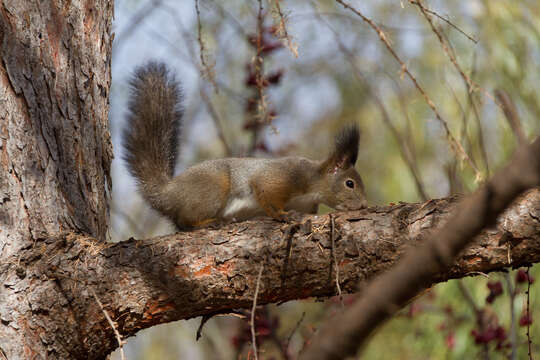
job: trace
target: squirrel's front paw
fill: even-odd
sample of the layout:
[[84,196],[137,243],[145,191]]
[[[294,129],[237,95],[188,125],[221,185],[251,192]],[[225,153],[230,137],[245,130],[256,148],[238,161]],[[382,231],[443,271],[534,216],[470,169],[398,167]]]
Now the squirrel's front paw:
[[291,216],[290,212],[284,211],[283,209],[272,214],[271,217],[275,220],[281,222],[289,222],[291,218]]

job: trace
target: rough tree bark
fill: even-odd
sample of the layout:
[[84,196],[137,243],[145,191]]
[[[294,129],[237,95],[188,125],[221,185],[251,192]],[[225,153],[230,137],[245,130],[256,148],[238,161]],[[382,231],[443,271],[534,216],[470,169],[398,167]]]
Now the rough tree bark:
[[[422,204],[402,204],[336,215],[333,232],[329,216],[305,216],[290,224],[282,224],[266,219],[228,225],[216,230],[206,229],[148,240],[129,240],[116,244],[105,243],[108,219],[106,198],[111,152],[107,126],[112,6],[110,1],[61,0],[46,2],[3,0],[0,9],[0,120],[0,355],[9,359],[44,358],[103,358],[117,346],[112,330],[94,296],[98,297],[124,337],[155,324],[251,306],[257,271],[264,265],[259,304],[315,296],[327,296],[336,294],[334,254],[337,259],[342,291],[357,291],[356,286],[391,266],[407,248],[414,247],[448,216],[456,199],[432,200]],[[462,254],[450,271],[437,274],[436,281],[540,261],[540,191],[534,190],[523,197],[499,220],[497,228],[484,231],[473,246]],[[331,233],[336,244],[332,250]]]
[[[66,320],[73,316],[62,304],[64,298],[55,282],[42,277],[39,281],[26,281],[24,287],[15,289],[9,284],[24,278],[28,263],[20,255],[27,249],[45,249],[45,240],[65,230],[78,231],[104,241],[108,226],[107,183],[110,187],[109,171],[112,154],[107,122],[110,74],[112,2],[83,0],[32,1],[2,0],[0,6],[0,272],[0,346],[10,359],[52,356],[65,357],[65,348],[60,342],[69,343],[73,341],[68,329],[77,334],[77,322]],[[49,343],[49,334],[54,332],[55,327],[63,328],[65,337],[55,344]]]

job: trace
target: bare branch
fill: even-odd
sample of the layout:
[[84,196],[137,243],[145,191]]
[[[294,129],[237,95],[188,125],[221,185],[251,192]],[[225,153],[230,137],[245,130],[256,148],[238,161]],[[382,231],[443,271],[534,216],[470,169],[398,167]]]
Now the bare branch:
[[94,290],[90,288],[91,289],[89,289],[93,296],[96,302],[99,306],[107,321],[114,332],[116,338],[120,349],[120,355],[122,360],[126,360],[125,355],[123,349],[123,345],[124,343],[120,334],[117,329],[117,327],[111,318],[101,302],[97,296]]
[[282,38],[284,38],[287,44],[289,51],[298,59],[298,47],[292,40],[290,35],[287,30],[287,16],[283,12],[280,5],[280,0],[274,0],[277,14],[279,18],[278,34],[280,34]]
[[197,39],[199,46],[199,55],[201,63],[202,70],[201,72],[202,76],[208,78],[210,82],[213,86],[216,93],[220,90],[216,82],[214,64],[210,64],[208,63],[206,51],[203,39],[202,38],[202,25],[200,17],[199,0],[195,0],[195,4],[197,23],[198,34]]
[[[469,305],[474,312],[475,320],[480,331],[482,334],[485,330],[485,323],[484,318],[485,316],[482,310],[479,309],[474,300],[472,295],[469,290],[465,285],[461,278],[458,282],[458,287],[462,295],[465,300]],[[489,360],[489,348],[487,343],[483,343],[483,352],[484,360]]]
[[[454,24],[448,19],[429,9],[425,7],[423,7],[423,8],[425,12],[435,16],[441,20],[445,22],[450,26],[459,32],[470,40],[477,45],[478,41],[476,39],[469,35]],[[411,3],[416,3],[414,2],[416,1],[412,0]]]
[[285,351],[288,351],[289,346],[293,336],[300,327],[301,324],[305,317],[306,313],[304,312],[302,312],[302,314],[300,318],[297,322],[295,326],[290,333],[285,343]]
[[114,51],[119,52],[122,46],[127,43],[129,38],[135,33],[135,31],[140,24],[156,10],[162,6],[163,0],[153,0],[149,2],[142,8],[131,18],[130,23],[126,30],[122,31],[116,38]]
[[503,111],[508,122],[519,144],[523,145],[527,143],[527,138],[523,130],[519,116],[515,105],[511,98],[505,91],[501,89],[495,90],[495,94],[497,98],[502,105]]
[[258,354],[256,342],[255,319],[256,310],[257,302],[257,296],[258,296],[261,277],[264,267],[264,265],[261,265],[257,278],[255,291],[253,300],[253,304],[251,314],[251,319],[250,324],[252,339],[252,345],[255,359],[258,360]]
[[266,101],[266,95],[264,91],[264,65],[263,48],[264,50],[263,41],[263,28],[264,24],[262,0],[258,0],[259,6],[257,16],[257,32],[255,44],[256,54],[253,59],[257,92],[258,92],[257,100],[258,104],[258,109],[257,120],[260,124],[264,124],[269,120],[268,115],[268,105]]
[[340,285],[339,272],[339,266],[335,249],[335,222],[333,214],[329,214],[330,220],[331,228],[330,232],[331,244],[331,251],[333,256],[333,260],[335,272],[335,280],[337,292],[340,302],[342,308],[344,308],[343,298],[341,289]]
[[206,93],[201,85],[200,92],[201,98],[206,105],[208,109],[210,116],[214,123],[215,128],[218,136],[222,143],[224,147],[226,157],[232,156],[233,152],[226,138],[224,133],[223,122],[219,114],[213,105],[211,100]]
[[[357,58],[353,52],[347,48],[335,30],[315,11],[317,18],[327,26],[333,34],[340,50],[344,55],[351,67],[356,78],[365,85],[367,91],[372,98],[379,109],[384,123],[389,129],[398,145],[401,156],[403,160],[409,169],[414,180],[418,194],[422,200],[427,201],[428,197],[418,169],[414,147],[412,139],[408,143],[392,123],[390,116],[380,96],[363,74],[356,62]],[[410,125],[405,104],[400,93],[397,93],[407,121],[407,129],[410,129]],[[399,85],[395,82],[397,87]],[[391,77],[394,82],[395,80]]]
[[527,327],[527,333],[528,355],[529,360],[533,360],[532,353],[532,343],[530,333],[530,327],[532,316],[530,312],[530,287],[531,283],[530,276],[530,267],[527,267],[527,280],[526,301],[526,305]]
[[402,72],[406,74],[414,84],[415,86],[434,113],[437,119],[443,127],[444,131],[453,151],[455,151],[459,158],[464,158],[475,173],[477,178],[482,178],[482,175],[474,163],[461,145],[452,134],[446,121],[442,117],[431,98],[419,84],[416,78],[411,73],[406,65],[397,54],[391,45],[385,34],[375,22],[365,16],[360,12],[349,4],[341,0],[335,0],[345,8],[350,10],[357,15],[371,27],[376,31],[379,37],[395,60],[400,64]]
[[[418,7],[430,26],[432,31],[437,37],[443,49],[465,83],[470,103],[472,107],[478,129],[478,136],[481,154],[486,168],[486,175],[490,176],[489,168],[489,164],[485,147],[482,126],[476,105],[474,101],[473,94],[477,89],[481,89],[484,93],[488,93],[473,81],[472,78],[465,73],[457,61],[455,54],[450,45],[450,43],[436,27],[431,19],[427,9],[422,5],[421,0],[410,0],[410,2]],[[434,13],[429,10],[430,15]],[[491,99],[493,97],[488,94]]]
[[510,360],[516,360],[517,352],[517,341],[516,320],[515,311],[514,307],[516,294],[516,288],[513,286],[511,278],[508,272],[504,275],[507,286],[507,290],[510,298],[509,305],[511,317],[510,328],[510,334],[509,338],[511,349]]
[[427,12],[425,7],[422,5],[421,0],[410,0],[410,2],[418,7],[430,26],[433,32],[437,37],[444,51],[447,55],[452,63],[459,73],[462,78],[466,81],[468,91],[471,92],[475,91],[479,86],[475,83],[474,83],[470,77],[466,75],[459,65],[455,56],[446,43],[442,35],[439,31],[435,26],[430,16]]
[[[178,31],[184,39],[189,56],[186,60],[194,66],[198,72],[202,74],[202,78],[207,77],[215,89],[216,94],[221,86],[214,77],[205,76],[205,74],[212,70],[204,59],[204,55],[205,49],[201,37],[199,28],[199,35],[198,39],[200,50],[200,54],[201,64],[198,63],[196,59],[195,49],[190,44],[190,33],[182,26],[181,22],[176,13],[174,8],[164,4],[162,7],[166,9],[168,14],[174,17]],[[218,138],[222,143],[224,148],[225,156],[232,156],[233,152],[226,138],[222,120],[212,103],[203,86],[201,84],[199,92],[202,100],[206,106],[210,116],[214,124]],[[154,35],[162,40],[174,51],[179,54],[181,53],[176,45],[171,43],[168,39],[164,38],[161,34],[157,33]],[[196,0],[196,11],[199,17],[198,0]],[[199,23],[198,24],[200,27],[200,20],[198,19]]]
[[[331,224],[328,216],[306,215],[294,219],[295,234],[289,235],[292,223],[281,223],[265,218],[225,225],[217,229],[204,229],[145,240],[132,239],[114,244],[105,244],[78,234],[65,234],[42,243],[46,246],[19,251],[20,261],[28,265],[27,276],[18,284],[25,286],[46,274],[51,279],[48,292],[63,290],[62,294],[50,295],[73,298],[70,308],[56,303],[47,307],[62,319],[78,316],[79,332],[85,340],[84,346],[93,349],[95,358],[103,357],[118,346],[114,332],[102,316],[94,316],[102,312],[87,289],[90,285],[98,293],[112,319],[117,319],[118,331],[125,339],[140,330],[161,323],[207,315],[228,314],[243,309],[251,309],[259,270],[263,260],[265,265],[256,304],[274,303],[310,297],[323,298],[336,295],[336,285],[329,273],[333,267],[331,248]],[[429,232],[450,218],[458,198],[452,197],[415,204],[401,204],[334,214],[335,235],[334,250],[339,261],[340,286],[343,293],[355,292],[359,283],[364,284],[378,274],[391,268],[403,255],[408,248],[417,248]],[[450,270],[439,271],[431,281],[438,282],[502,269],[509,266],[517,267],[540,261],[540,190],[533,190],[498,219],[498,226],[479,234],[472,247],[461,253]],[[287,242],[292,235],[295,249],[289,256],[286,277],[282,279],[284,263],[288,255]],[[509,264],[507,253],[508,244],[499,244],[504,233],[510,243],[511,260]]]

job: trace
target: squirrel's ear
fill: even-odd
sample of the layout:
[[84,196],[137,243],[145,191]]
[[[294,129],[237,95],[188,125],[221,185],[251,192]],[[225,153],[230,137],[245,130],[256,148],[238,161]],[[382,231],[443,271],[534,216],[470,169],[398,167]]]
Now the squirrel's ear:
[[339,132],[335,139],[335,148],[332,154],[323,164],[323,169],[327,172],[331,172],[335,173],[342,170],[345,170],[355,165],[358,155],[360,132],[356,123],[345,127]]

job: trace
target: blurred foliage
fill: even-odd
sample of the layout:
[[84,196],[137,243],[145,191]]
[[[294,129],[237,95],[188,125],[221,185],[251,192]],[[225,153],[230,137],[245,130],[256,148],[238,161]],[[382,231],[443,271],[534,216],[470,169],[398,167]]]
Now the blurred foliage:
[[[478,328],[473,309],[465,300],[456,279],[433,287],[431,296],[424,296],[402,311],[401,315],[391,320],[373,337],[365,351],[363,358],[368,359],[483,359],[482,346],[475,344],[475,339],[471,331]],[[462,279],[463,284],[470,292],[478,308],[485,307],[485,311],[498,317],[499,324],[504,327],[508,336],[510,325],[510,298],[503,274],[490,274],[489,279],[483,276]],[[517,329],[518,359],[527,359],[526,328],[518,324]],[[503,285],[503,294],[490,305],[485,301],[489,293],[487,286],[488,281],[495,282],[500,281]],[[526,301],[525,291],[527,286],[518,285],[519,292],[515,299],[514,308],[517,323],[522,314]],[[540,319],[540,299],[536,283],[531,289],[530,303],[533,319]],[[532,321],[531,330],[535,358],[540,354],[540,323]],[[508,359],[509,348],[497,352],[494,340],[488,344],[490,359]],[[531,273],[537,280],[540,273],[540,266],[537,265],[531,269]],[[447,343],[449,333],[453,333],[454,345]],[[517,271],[512,271],[510,277],[514,282]],[[459,318],[459,322],[452,321],[452,317]]]
[[[247,110],[250,99],[261,100],[247,80],[256,50],[249,38],[256,35],[258,2],[200,0],[200,17],[207,69],[200,64],[197,21],[194,2],[117,0],[115,30],[118,34],[114,49],[111,124],[117,150],[119,130],[122,126],[128,76],[135,65],[153,57],[163,58],[176,68],[184,81],[187,99],[181,167],[212,157],[226,156],[216,123],[220,125],[233,155],[278,156],[295,153],[319,159],[328,150],[334,131],[346,122],[359,122],[363,132],[358,168],[363,175],[371,204],[422,200],[400,147],[412,158],[427,197],[442,197],[454,192],[470,192],[480,184],[474,172],[452,149],[432,111],[371,28],[359,18],[333,1],[280,1],[290,39],[281,39],[283,46],[263,54],[265,75],[282,70],[283,76],[264,90],[267,114],[276,114],[271,124],[254,128],[247,125],[257,114]],[[517,144],[506,117],[494,102],[494,89],[504,89],[515,102],[524,131],[530,139],[540,133],[540,2],[533,0],[516,2],[477,0],[465,2],[430,1],[423,4],[475,39],[475,43],[446,22],[432,17],[463,71],[478,85],[471,93],[416,5],[403,1],[350,2],[360,11],[378,24],[390,41],[393,48],[431,98],[451,130],[485,177],[505,164]],[[483,358],[481,346],[476,345],[471,332],[476,326],[474,312],[463,296],[456,281],[434,286],[430,294],[419,299],[382,327],[364,350],[364,359],[448,359]],[[193,321],[165,325],[144,331],[127,345],[128,359],[229,359],[237,356],[233,340],[241,334],[245,321],[234,318],[210,319],[200,343],[194,342],[197,323]],[[121,162],[114,164],[113,223],[112,239],[117,241],[133,235],[141,237],[171,231],[139,200]],[[268,316],[279,318],[275,331],[278,338],[285,340],[305,312],[305,318],[291,338],[289,352],[296,355],[322,321],[341,309],[335,302],[298,301],[279,306],[267,306]],[[502,281],[504,292],[488,308],[508,332],[510,321],[510,299],[503,274],[489,274],[489,281]],[[484,275],[462,280],[479,308],[484,308],[488,289]],[[271,32],[279,28],[281,19],[272,2],[262,1],[266,12],[264,25]],[[531,289],[531,310],[533,320],[540,320],[540,302],[537,281]],[[262,358],[281,357],[275,342],[265,340],[261,346]],[[534,321],[531,330],[536,358],[540,355],[540,325]],[[518,359],[526,358],[525,330],[518,326]],[[384,104],[389,120],[403,139],[398,141],[384,120],[377,98]],[[515,315],[522,316],[524,298],[522,285],[515,301]],[[207,103],[200,98],[203,91],[220,119],[213,119]],[[506,358],[490,344],[489,353],[492,359]],[[530,270],[540,280],[540,265]],[[240,352],[241,359],[248,356],[248,346]],[[298,58],[287,47],[298,47]]]

